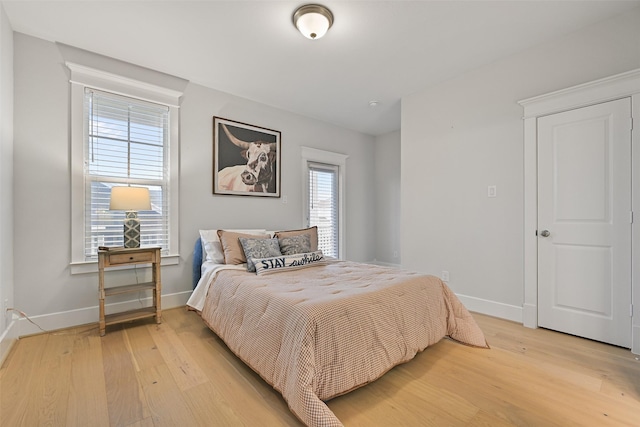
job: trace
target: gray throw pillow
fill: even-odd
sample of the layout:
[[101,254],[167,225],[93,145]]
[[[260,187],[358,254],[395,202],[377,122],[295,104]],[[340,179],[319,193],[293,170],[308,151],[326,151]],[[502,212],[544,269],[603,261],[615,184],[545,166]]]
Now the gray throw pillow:
[[241,243],[247,262],[247,271],[256,272],[255,264],[254,264],[253,259],[267,258],[281,256],[281,254],[278,240],[274,238],[262,239],[258,239],[239,237],[240,245]]
[[278,239],[280,247],[280,250],[283,255],[291,255],[296,254],[307,253],[311,252],[311,238],[309,234],[300,234],[293,236],[287,237],[283,237]]

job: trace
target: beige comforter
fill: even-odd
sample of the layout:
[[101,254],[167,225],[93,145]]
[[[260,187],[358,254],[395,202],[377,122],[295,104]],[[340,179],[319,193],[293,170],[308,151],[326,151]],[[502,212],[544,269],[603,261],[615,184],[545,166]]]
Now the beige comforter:
[[343,426],[323,401],[327,400],[373,381],[398,364],[410,360],[420,351],[446,336],[469,345],[487,347],[484,335],[463,305],[439,278],[389,268],[349,262],[331,262],[327,265],[263,276],[243,271],[225,270],[218,273],[209,290],[202,317],[208,326],[225,341],[231,350],[283,395],[291,410],[309,427]]

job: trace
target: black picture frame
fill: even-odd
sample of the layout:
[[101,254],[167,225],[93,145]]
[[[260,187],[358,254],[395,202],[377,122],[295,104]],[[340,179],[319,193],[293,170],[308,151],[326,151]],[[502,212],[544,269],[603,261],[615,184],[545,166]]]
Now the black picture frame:
[[213,121],[213,194],[279,198],[281,194],[280,176],[281,142],[281,132],[270,129],[214,116]]

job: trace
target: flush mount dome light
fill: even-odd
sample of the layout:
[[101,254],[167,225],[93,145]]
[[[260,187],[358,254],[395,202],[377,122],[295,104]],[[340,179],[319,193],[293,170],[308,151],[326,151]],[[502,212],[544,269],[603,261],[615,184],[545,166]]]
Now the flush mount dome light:
[[293,16],[293,23],[304,36],[312,40],[320,38],[325,35],[328,30],[332,25],[333,21],[333,16],[330,10],[323,6],[315,4],[308,5],[305,5],[297,9]]

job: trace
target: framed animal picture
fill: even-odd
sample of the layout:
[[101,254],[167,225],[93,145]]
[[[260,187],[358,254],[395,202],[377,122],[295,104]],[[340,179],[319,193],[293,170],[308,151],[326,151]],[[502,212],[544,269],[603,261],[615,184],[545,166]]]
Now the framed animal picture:
[[213,194],[235,195],[279,198],[281,193],[280,184],[281,132],[213,116]]

